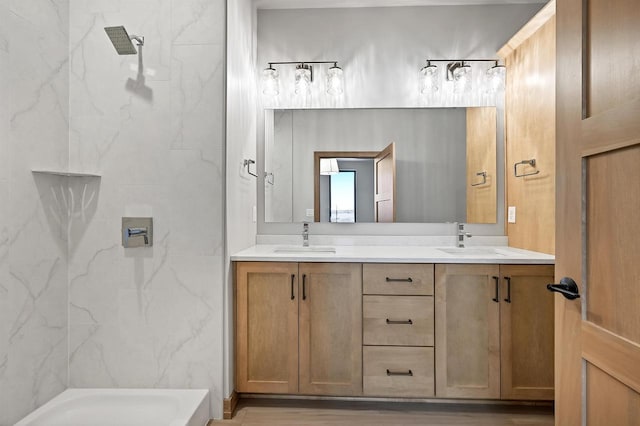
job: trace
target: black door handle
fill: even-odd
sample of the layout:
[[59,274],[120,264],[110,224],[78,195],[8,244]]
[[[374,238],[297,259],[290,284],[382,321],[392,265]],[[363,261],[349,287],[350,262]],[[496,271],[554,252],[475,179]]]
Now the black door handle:
[[495,297],[491,299],[495,302],[498,303],[499,303],[499,277],[495,276],[491,277],[494,279],[495,283]]
[[294,290],[295,274],[291,274],[291,300],[294,300],[295,298]]
[[566,299],[573,300],[580,297],[579,293],[579,289],[577,285],[574,280],[568,277],[565,277],[560,280],[560,284],[548,284],[547,289],[552,292],[558,292],[562,294]]

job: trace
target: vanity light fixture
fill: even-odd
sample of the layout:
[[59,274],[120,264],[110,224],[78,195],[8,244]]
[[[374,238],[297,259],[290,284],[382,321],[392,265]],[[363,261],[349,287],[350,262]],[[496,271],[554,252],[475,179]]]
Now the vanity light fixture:
[[424,94],[437,91],[438,75],[438,67],[431,62],[446,62],[446,81],[454,82],[454,93],[463,93],[471,90],[472,76],[472,68],[470,63],[475,62],[492,62],[493,64],[487,71],[487,77],[491,87],[491,91],[495,92],[504,89],[504,77],[506,73],[506,66],[500,65],[496,59],[427,59],[427,65],[421,69],[419,74],[420,82],[420,92]]
[[427,65],[422,68],[419,73],[420,85],[420,93],[425,94],[434,93],[438,91],[438,77],[439,75],[437,66],[431,64],[431,61],[427,60]]
[[343,75],[342,69],[338,66],[336,61],[287,61],[283,62],[269,62],[268,67],[264,69],[262,75],[263,94],[270,96],[275,96],[279,94],[279,78],[278,71],[272,66],[277,65],[296,65],[295,76],[295,93],[302,96],[308,95],[311,89],[311,86],[314,81],[314,72],[312,64],[334,64],[329,69],[327,73],[326,88],[327,93],[336,96],[340,95],[344,92]]
[[332,175],[340,173],[338,163],[336,158],[320,158],[320,175]]

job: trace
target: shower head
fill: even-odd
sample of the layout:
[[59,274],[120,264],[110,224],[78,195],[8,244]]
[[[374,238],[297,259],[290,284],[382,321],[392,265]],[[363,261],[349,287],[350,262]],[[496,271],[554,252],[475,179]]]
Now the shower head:
[[116,26],[112,27],[104,27],[105,31],[110,39],[119,55],[134,55],[138,53],[132,41],[135,40],[139,46],[144,46],[144,37],[133,35],[130,36],[127,32],[124,26]]

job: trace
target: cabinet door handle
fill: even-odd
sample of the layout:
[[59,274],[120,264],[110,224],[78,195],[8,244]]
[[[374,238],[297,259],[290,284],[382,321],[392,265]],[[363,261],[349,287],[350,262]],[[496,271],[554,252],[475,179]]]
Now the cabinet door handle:
[[386,372],[387,376],[413,376],[413,374],[412,370],[402,371],[394,371],[387,369],[386,368]]
[[387,318],[386,320],[386,324],[397,324],[412,325],[413,323],[411,319],[405,320],[391,320]]
[[291,274],[291,300],[294,300],[295,298],[294,288],[295,274]]
[[492,300],[497,303],[499,303],[499,278],[500,277],[496,276],[491,277],[494,279],[495,283],[495,296]]
[[507,282],[507,298],[504,299],[505,302],[510,303],[511,303],[511,277],[504,277],[504,278]]
[[305,300],[306,300],[306,274],[303,274],[303,280],[302,285],[303,295],[302,299]]
[[411,277],[405,278],[393,278],[387,277],[385,278],[386,282],[405,282],[412,283],[413,281]]

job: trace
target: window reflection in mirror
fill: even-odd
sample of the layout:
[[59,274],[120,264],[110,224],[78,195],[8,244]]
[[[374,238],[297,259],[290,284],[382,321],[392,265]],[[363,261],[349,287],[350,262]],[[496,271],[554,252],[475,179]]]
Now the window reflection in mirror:
[[[358,216],[357,204],[356,200],[361,197],[366,196],[367,190],[356,185],[356,178],[357,174],[356,170],[348,170],[348,161],[338,160],[339,172],[328,175],[321,175],[320,180],[321,221],[336,223],[354,223],[362,220],[357,220]],[[368,206],[367,203],[361,203],[365,210],[367,206],[372,213],[373,211],[372,205]],[[328,197],[328,203],[325,201]]]

